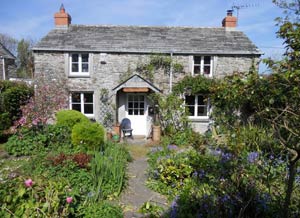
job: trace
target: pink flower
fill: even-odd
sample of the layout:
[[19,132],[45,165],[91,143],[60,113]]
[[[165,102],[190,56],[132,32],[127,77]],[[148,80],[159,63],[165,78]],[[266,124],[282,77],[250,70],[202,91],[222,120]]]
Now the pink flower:
[[72,201],[74,199],[71,197],[67,197],[66,200],[66,201],[69,205]]
[[24,183],[26,187],[31,187],[33,185],[33,181],[31,179],[27,179],[27,181],[26,179]]

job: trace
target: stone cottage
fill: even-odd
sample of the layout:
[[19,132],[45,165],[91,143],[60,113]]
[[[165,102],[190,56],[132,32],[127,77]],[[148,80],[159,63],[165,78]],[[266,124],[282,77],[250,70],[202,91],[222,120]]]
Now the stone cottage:
[[[241,72],[248,71],[253,65],[257,67],[261,53],[243,32],[236,30],[237,19],[232,15],[232,11],[228,11],[227,15],[222,22],[222,26],[214,28],[200,27],[136,26],[83,25],[77,25],[71,24],[71,17],[62,6],[54,16],[55,26],[34,48],[35,70],[36,77],[42,74],[49,76],[58,76],[65,79],[70,95],[65,97],[69,104],[69,108],[80,111],[87,116],[105,124],[113,118],[115,122],[121,122],[123,118],[128,118],[132,121],[133,135],[149,136],[151,132],[151,127],[153,120],[153,108],[147,96],[155,92],[168,93],[172,91],[172,86],[186,75],[194,76],[202,74],[208,77],[222,77],[237,71]],[[188,95],[185,100],[193,126],[199,131],[205,131],[208,125],[210,108],[208,101],[200,94],[195,96]],[[171,66],[167,72],[162,70],[155,72],[152,79],[139,72],[139,67],[150,60],[154,53],[170,57],[173,62],[180,63],[184,68],[179,72],[175,71]]]
[[6,50],[5,46],[0,43],[0,80],[7,80],[15,76],[16,69],[15,60],[16,59],[14,55],[7,49]]

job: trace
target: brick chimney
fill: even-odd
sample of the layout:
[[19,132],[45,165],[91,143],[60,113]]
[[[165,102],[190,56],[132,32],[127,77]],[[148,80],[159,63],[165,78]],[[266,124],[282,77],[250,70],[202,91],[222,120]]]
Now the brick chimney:
[[223,19],[222,23],[222,27],[227,28],[235,28],[237,25],[237,18],[233,16],[233,10],[227,10],[227,16]]
[[54,17],[55,21],[55,27],[58,28],[67,28],[71,23],[71,17],[67,12],[66,14],[65,10],[63,3],[60,8],[60,11],[56,13],[55,13]]

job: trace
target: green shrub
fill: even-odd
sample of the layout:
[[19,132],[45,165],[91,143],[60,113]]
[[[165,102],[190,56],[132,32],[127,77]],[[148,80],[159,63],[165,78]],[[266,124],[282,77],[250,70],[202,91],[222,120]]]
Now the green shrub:
[[44,146],[48,138],[44,135],[40,134],[35,135],[29,134],[27,135],[14,135],[10,137],[5,145],[5,149],[8,153],[16,156],[29,155],[35,154],[39,152],[41,152],[45,150],[45,146]]
[[71,138],[71,132],[69,128],[64,126],[50,125],[40,130],[22,128],[17,134],[10,137],[5,145],[5,148],[8,153],[17,156],[27,155],[31,155],[36,154],[40,152],[52,150],[64,150],[66,146],[68,149],[72,149]]
[[0,131],[3,130],[5,130],[9,128],[11,124],[11,122],[10,117],[8,112],[7,112],[0,114]]
[[32,95],[33,94],[33,90],[27,86],[22,84],[23,85],[19,84],[6,90],[1,94],[1,96],[3,104],[2,109],[4,112],[8,112],[10,115],[11,120],[17,120],[21,115],[21,111],[20,106],[26,104],[29,99]]
[[97,123],[86,122],[82,122],[75,125],[74,126],[72,130],[72,134],[71,139],[72,137],[72,144],[81,148],[85,150],[102,150],[102,148],[104,141],[104,137],[105,131],[103,127],[99,124]]
[[[0,182],[0,216],[3,217],[74,217],[77,196],[69,190],[69,184],[63,177],[58,180],[52,180],[48,178],[40,177],[41,178],[31,177],[29,180],[28,177],[18,177],[5,182]],[[66,197],[72,197],[72,203],[68,204],[66,202]],[[28,185],[24,185],[25,181]]]
[[99,217],[112,218],[123,218],[123,216],[122,209],[119,207],[110,203],[104,201],[100,203],[93,203],[89,205],[84,207],[82,213],[79,215],[82,215],[82,217],[89,218]]
[[87,123],[90,122],[88,118],[85,115],[78,111],[72,110],[61,110],[56,113],[57,125],[60,125],[70,127],[68,128],[72,129],[74,125],[78,123],[83,122]]

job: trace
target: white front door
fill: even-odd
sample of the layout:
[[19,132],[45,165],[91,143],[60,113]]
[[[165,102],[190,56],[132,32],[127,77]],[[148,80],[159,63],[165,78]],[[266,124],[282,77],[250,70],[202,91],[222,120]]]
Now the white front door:
[[126,116],[126,117],[130,119],[131,123],[131,126],[133,130],[133,135],[147,135],[147,103],[145,94],[134,94],[128,93],[127,95]]

